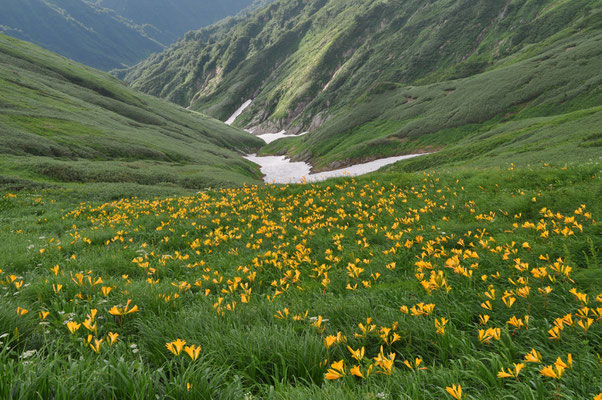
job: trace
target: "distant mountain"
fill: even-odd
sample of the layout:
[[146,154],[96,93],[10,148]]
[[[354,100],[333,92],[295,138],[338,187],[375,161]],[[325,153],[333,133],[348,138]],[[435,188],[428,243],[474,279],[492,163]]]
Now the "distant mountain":
[[164,44],[172,43],[189,31],[209,25],[223,18],[234,15],[250,6],[256,7],[267,1],[255,0],[221,0],[217,1],[205,0],[172,0],[168,1],[162,0],[95,0],[96,5],[110,9],[141,26],[146,31],[150,30],[147,34]]
[[94,1],[82,0],[1,0],[0,5],[0,32],[7,34],[20,39],[30,41],[75,60],[100,69],[107,70],[133,65],[154,52],[160,51],[174,42],[188,30],[202,27],[227,16],[236,14],[253,3],[253,0],[224,0],[217,2],[209,0],[172,0],[168,2],[156,0],[98,0]]
[[254,101],[234,123],[261,132],[287,130],[292,132],[313,131],[309,135],[283,143],[276,142],[263,151],[285,152],[298,158],[309,160],[318,168],[330,168],[356,160],[415,151],[432,151],[457,142],[466,135],[491,128],[498,122],[554,115],[602,105],[600,91],[602,2],[593,0],[467,0],[393,1],[351,0],[279,0],[245,18],[236,18],[187,34],[184,39],[162,53],[156,54],[120,75],[134,87],[224,120],[249,98]]
[[39,186],[67,187],[84,183],[120,184],[128,188],[128,193],[136,193],[135,187],[167,191],[241,184],[245,182],[259,182],[260,174],[255,166],[242,158],[241,153],[255,152],[263,142],[247,133],[228,126],[214,119],[131,89],[112,76],[77,63],[43,49],[35,45],[0,34],[0,189]]

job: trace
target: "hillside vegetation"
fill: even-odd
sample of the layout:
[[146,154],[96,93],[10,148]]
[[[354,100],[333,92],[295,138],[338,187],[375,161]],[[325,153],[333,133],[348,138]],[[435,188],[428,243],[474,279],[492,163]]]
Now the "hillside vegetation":
[[201,28],[227,16],[233,15],[252,4],[254,0],[222,0],[218,2],[205,0],[138,1],[86,0],[3,0],[0,4],[0,32],[20,39],[29,41],[82,63],[105,70],[130,66],[173,43],[188,30]]
[[229,127],[214,119],[130,89],[112,76],[76,63],[31,44],[0,34],[0,185],[6,189],[53,187],[92,190],[95,184],[99,191],[115,184],[117,193],[125,194],[143,191],[145,187],[158,193],[162,190],[171,193],[187,189],[196,190],[203,187],[258,182],[259,175],[255,165],[243,159],[240,154],[257,150],[263,142],[245,132]]
[[375,85],[365,94],[350,104],[343,107],[317,130],[308,136],[276,142],[263,149],[264,153],[287,153],[295,158],[310,160],[317,169],[338,167],[363,159],[418,152],[438,152],[432,155],[404,163],[412,168],[430,168],[447,164],[462,162],[470,164],[497,165],[510,157],[517,162],[561,160],[568,161],[599,158],[602,144],[602,74],[602,33],[584,33],[556,41],[551,45],[541,44],[536,56],[531,56],[533,50],[527,50],[505,59],[500,67],[471,77],[416,86],[401,85],[389,82]]
[[[602,8],[598,1],[516,0],[479,0],[411,2],[352,0],[277,1],[245,18],[235,19],[187,34],[185,39],[168,50],[153,56],[121,75],[136,88],[210,114],[223,120],[248,98],[255,101],[237,121],[238,126],[259,126],[258,131],[277,131],[283,128],[298,132],[319,127],[329,118],[338,115],[344,120],[349,113],[339,114],[344,107],[364,101],[367,92],[378,92],[397,85],[430,88],[430,84],[475,76],[542,53],[556,41],[600,31]],[[539,69],[536,75],[545,75],[549,69]]]

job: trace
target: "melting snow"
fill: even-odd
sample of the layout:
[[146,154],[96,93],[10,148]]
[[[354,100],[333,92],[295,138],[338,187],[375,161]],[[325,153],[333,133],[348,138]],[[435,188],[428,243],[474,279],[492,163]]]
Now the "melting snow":
[[310,165],[304,162],[292,162],[284,156],[272,156],[260,157],[253,155],[246,156],[245,158],[259,165],[261,172],[265,175],[264,182],[269,183],[287,184],[288,183],[298,183],[304,180],[311,182],[323,181],[329,178],[345,176],[357,176],[376,171],[382,167],[399,161],[423,155],[424,154],[412,154],[408,155],[385,158],[340,169],[312,174],[310,174]]
[[234,122],[242,113],[252,102],[252,100],[248,100],[240,106],[234,113],[232,116],[225,121],[225,124],[230,125],[232,125]]
[[282,130],[281,132],[277,133],[269,133],[258,135],[257,136],[257,137],[262,139],[263,140],[268,144],[276,140],[281,138],[302,136],[306,134],[309,132],[304,132],[297,135],[286,135],[286,131]]

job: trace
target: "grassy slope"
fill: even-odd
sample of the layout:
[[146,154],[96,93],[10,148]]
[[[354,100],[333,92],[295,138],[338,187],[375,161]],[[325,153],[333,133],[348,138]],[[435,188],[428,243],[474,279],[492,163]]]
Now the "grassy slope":
[[259,177],[255,167],[240,157],[240,153],[256,150],[261,141],[242,131],[229,127],[214,119],[132,90],[111,76],[68,60],[28,43],[0,35],[0,183],[11,188],[34,185],[63,187],[82,182],[122,184],[116,191],[128,190],[126,185],[169,185],[174,190],[191,189],[226,184],[240,184],[247,181],[254,182]]
[[287,152],[297,158],[310,159],[317,168],[332,167],[362,159],[416,152],[431,152],[443,149],[441,153],[405,163],[417,167],[431,167],[450,162],[482,159],[485,164],[495,165],[512,153],[537,153],[536,157],[524,157],[530,161],[560,159],[569,160],[599,157],[602,120],[602,79],[598,73],[602,68],[602,33],[592,32],[572,35],[540,44],[538,49],[529,49],[499,61],[498,67],[472,77],[418,86],[405,86],[384,82],[342,109],[319,129],[308,136],[276,142],[264,148],[263,153]]
[[500,61],[522,50],[535,47],[550,37],[599,26],[600,7],[598,2],[589,0],[566,2],[546,1],[436,1],[425,4],[421,2],[389,2],[325,0],[276,2],[244,19],[221,24],[187,35],[186,40],[132,68],[125,77],[136,87],[187,106],[194,99],[194,107],[224,119],[246,99],[254,98],[255,102],[238,121],[241,126],[263,123],[266,128],[307,129],[316,115],[333,115],[362,96],[365,91],[384,83],[392,83],[416,86],[474,75],[497,66]]
[[[205,192],[196,196],[154,199],[128,199],[107,203],[95,200],[80,204],[70,198],[45,193],[0,195],[0,291],[0,357],[0,398],[100,398],[236,399],[451,399],[444,388],[460,384],[467,400],[590,399],[601,392],[599,352],[602,341],[602,289],[600,212],[600,164],[591,166],[460,169],[444,172],[378,175],[357,179],[340,179],[313,185],[252,187]],[[396,356],[392,376],[373,372],[366,380],[350,376],[349,368],[359,363],[364,374],[381,349]],[[521,362],[532,348],[541,353],[543,363],[526,363],[518,379],[498,378],[497,373]],[[194,363],[184,352],[175,357],[165,346],[177,338],[203,348]],[[565,363],[570,352],[574,362],[558,381],[541,375],[542,368],[561,358]],[[348,375],[332,383],[324,379],[327,369],[341,359]],[[414,316],[399,309],[423,303],[436,305],[430,316]],[[447,286],[427,292],[419,280],[429,281],[432,274],[442,274]],[[80,324],[96,309],[92,332],[82,325],[72,335],[65,324],[70,320]],[[128,301],[139,310],[120,318],[108,313],[113,306],[124,306]],[[500,328],[499,339],[479,340],[479,330]],[[422,358],[424,370],[411,371],[402,362]],[[347,341],[325,347],[325,337],[341,333]],[[400,335],[393,344],[384,344],[382,327]],[[366,351],[361,363],[355,361],[346,346]],[[514,316],[523,323],[529,315],[528,327],[515,328],[507,322]],[[87,342],[88,334],[101,341],[97,355]],[[592,323],[586,332],[577,322],[588,322],[577,313],[587,312]],[[435,332],[435,320],[447,319],[443,335]],[[362,338],[359,324],[374,325],[374,330]],[[560,324],[560,340],[551,340],[549,330]],[[108,345],[108,332],[119,333],[115,345]],[[570,291],[574,288],[588,297],[581,302]],[[479,321],[480,314],[492,317],[484,326]],[[42,324],[38,312],[49,312]],[[324,317],[319,324],[308,317]],[[488,299],[491,311],[481,305]],[[29,312],[20,316],[18,306]]]

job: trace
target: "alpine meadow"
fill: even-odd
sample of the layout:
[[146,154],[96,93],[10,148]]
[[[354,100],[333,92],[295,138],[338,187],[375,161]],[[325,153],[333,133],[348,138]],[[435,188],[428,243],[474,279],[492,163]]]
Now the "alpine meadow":
[[0,34],[0,399],[183,399],[550,400],[602,400],[602,182],[602,3],[598,0],[302,0],[198,2],[189,1],[31,0],[1,5]]

